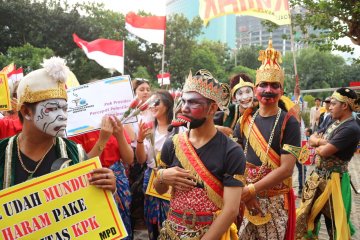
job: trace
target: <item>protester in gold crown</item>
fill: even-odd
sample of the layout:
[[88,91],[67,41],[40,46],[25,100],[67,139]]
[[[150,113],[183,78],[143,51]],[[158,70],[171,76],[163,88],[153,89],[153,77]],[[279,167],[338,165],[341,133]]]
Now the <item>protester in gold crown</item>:
[[359,100],[356,93],[352,90],[348,88],[339,88],[332,94],[329,107],[332,119],[335,120],[326,130],[323,135],[316,133],[310,137],[310,142],[311,146],[316,147],[316,165],[315,169],[310,175],[306,181],[301,204],[296,213],[296,239],[317,239],[319,226],[319,221],[322,214],[324,215],[326,225],[330,239],[350,239],[355,232],[355,227],[350,223],[351,203],[351,194],[350,177],[348,171],[348,164],[355,152],[360,139],[360,129],[352,115],[352,111],[359,109]]
[[[279,102],[283,95],[284,79],[284,73],[279,64],[281,60],[279,52],[272,48],[272,43],[270,39],[267,51],[260,51],[261,66],[256,73],[255,95],[259,101],[259,109],[247,109],[234,130],[234,135],[243,146],[246,159],[246,181],[247,185],[244,189],[241,198],[245,205],[244,216],[239,232],[239,239],[293,239],[295,227],[295,215],[294,194],[292,188],[292,174],[296,159],[300,150],[300,126],[292,109],[288,111],[279,108]],[[292,104],[284,99],[282,105]]]
[[[44,61],[43,68],[34,71],[25,76],[20,83],[17,90],[19,117],[23,125],[22,131],[18,134],[12,137],[0,141],[0,189],[4,189],[9,187],[46,174],[50,172],[53,162],[60,158],[67,158],[71,159],[70,165],[83,161],[86,157],[81,146],[71,141],[64,138],[67,120],[67,95],[65,85],[65,81],[69,71],[65,64],[65,60],[53,56],[52,58]],[[92,177],[89,180],[91,184],[106,190],[115,191],[115,178],[113,173],[110,169],[104,168],[94,169]]]
[[166,192],[170,185],[173,189],[168,218],[163,225],[159,239],[237,239],[235,224],[232,224],[238,213],[244,178],[245,160],[242,150],[237,144],[216,129],[213,122],[214,115],[219,106],[224,111],[225,105],[228,101],[229,93],[224,93],[221,86],[211,73],[205,70],[200,70],[194,76],[190,74],[183,88],[182,103],[182,114],[177,116],[177,121],[173,122],[172,126],[188,125],[188,131],[178,134],[165,142],[161,154],[161,161],[168,167],[158,170],[155,186],[156,190],[161,194]]

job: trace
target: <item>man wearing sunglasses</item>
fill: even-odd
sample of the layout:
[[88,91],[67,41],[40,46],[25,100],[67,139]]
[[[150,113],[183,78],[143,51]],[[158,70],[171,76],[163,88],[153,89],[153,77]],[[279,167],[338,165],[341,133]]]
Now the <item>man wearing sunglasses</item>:
[[166,167],[158,171],[155,186],[158,192],[162,194],[172,187],[172,195],[168,217],[164,224],[160,234],[160,239],[228,239],[232,233],[232,239],[236,239],[236,227],[233,222],[238,214],[241,194],[244,180],[245,160],[242,149],[228,137],[216,129],[213,120],[214,115],[218,108],[225,110],[224,102],[229,95],[224,93],[221,85],[207,70],[200,70],[193,77],[190,73],[183,90],[181,115],[177,117],[176,123],[182,123],[188,126],[188,131],[178,134],[165,142],[161,154],[161,160]]
[[260,59],[262,63],[256,74],[255,95],[259,102],[259,109],[247,109],[241,118],[234,131],[234,136],[238,137],[238,142],[243,146],[246,159],[246,181],[247,185],[244,189],[241,197],[244,216],[239,232],[240,239],[294,239],[295,226],[291,223],[295,223],[295,215],[294,194],[292,190],[292,175],[300,145],[300,128],[299,123],[293,115],[294,111],[285,111],[279,107],[279,102],[283,95],[284,73],[279,64],[281,61],[280,52],[274,49],[270,39],[268,49],[260,51]]

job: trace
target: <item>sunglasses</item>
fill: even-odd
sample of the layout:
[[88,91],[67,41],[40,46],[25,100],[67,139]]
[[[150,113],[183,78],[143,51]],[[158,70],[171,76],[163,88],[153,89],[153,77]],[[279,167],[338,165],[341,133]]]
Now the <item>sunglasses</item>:
[[157,99],[155,103],[154,102],[154,107],[161,105],[160,104],[160,99]]

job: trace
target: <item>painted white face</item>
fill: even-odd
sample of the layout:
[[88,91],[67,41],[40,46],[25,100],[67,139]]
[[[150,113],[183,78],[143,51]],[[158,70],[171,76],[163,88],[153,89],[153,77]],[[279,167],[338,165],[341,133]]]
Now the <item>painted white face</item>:
[[238,103],[239,103],[242,108],[246,109],[252,106],[254,95],[253,89],[250,87],[246,86],[238,89],[235,94],[235,98]]
[[51,99],[40,102],[36,105],[34,117],[34,123],[36,127],[45,133],[52,136],[65,136],[65,132],[67,123],[67,101],[63,99]]

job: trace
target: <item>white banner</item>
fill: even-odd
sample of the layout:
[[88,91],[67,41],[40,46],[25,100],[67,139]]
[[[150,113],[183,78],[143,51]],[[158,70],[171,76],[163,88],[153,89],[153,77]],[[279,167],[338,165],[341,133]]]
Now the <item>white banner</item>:
[[[86,84],[73,88],[67,90],[68,96],[68,113],[67,136],[72,136],[100,129],[102,117],[105,115],[114,115],[120,118],[128,108],[134,96],[129,75],[124,75]],[[135,117],[128,120],[127,123],[138,121]]]

